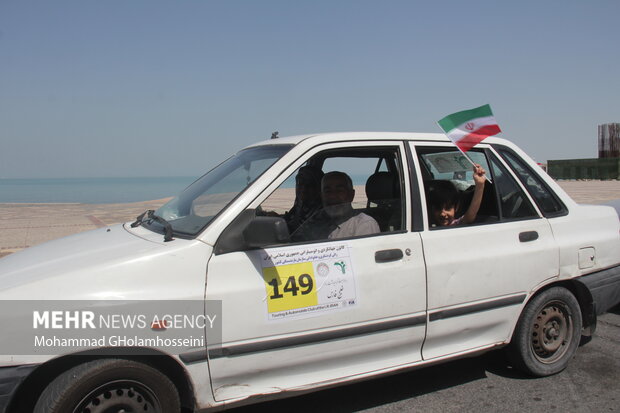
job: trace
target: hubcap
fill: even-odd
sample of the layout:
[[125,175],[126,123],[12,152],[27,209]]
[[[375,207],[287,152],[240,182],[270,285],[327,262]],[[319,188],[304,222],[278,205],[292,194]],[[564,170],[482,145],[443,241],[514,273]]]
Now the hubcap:
[[571,340],[573,331],[572,318],[565,304],[560,302],[550,302],[537,315],[533,325],[532,331],[531,342],[535,355],[539,361],[546,363],[551,363],[561,358],[568,348]]
[[118,381],[108,383],[90,392],[78,405],[73,411],[75,413],[123,413],[146,412],[150,413],[161,412],[161,410],[158,399],[150,389],[141,383],[130,381]]

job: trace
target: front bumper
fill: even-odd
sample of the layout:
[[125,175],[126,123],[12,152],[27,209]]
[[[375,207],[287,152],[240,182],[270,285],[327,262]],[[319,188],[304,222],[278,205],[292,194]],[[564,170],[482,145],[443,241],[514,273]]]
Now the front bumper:
[[12,397],[18,387],[22,382],[38,365],[21,365],[23,366],[0,367],[0,413],[5,413],[8,407]]

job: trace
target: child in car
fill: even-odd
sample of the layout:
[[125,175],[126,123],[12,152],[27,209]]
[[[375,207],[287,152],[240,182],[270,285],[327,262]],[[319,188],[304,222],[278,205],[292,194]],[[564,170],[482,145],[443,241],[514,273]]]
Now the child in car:
[[460,201],[460,195],[458,191],[450,181],[444,181],[432,188],[429,195],[429,201],[431,212],[431,217],[435,226],[454,226],[462,224],[469,224],[475,221],[482,200],[486,178],[485,171],[479,164],[475,164],[473,168],[473,177],[475,184],[474,193],[470,204],[465,214],[458,218],[455,217]]

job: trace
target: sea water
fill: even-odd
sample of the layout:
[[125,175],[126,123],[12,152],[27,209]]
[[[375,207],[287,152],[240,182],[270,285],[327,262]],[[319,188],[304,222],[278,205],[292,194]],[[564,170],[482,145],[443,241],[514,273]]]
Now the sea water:
[[[139,202],[175,196],[198,178],[196,177],[118,177],[116,178],[69,178],[47,179],[0,179],[0,203],[87,203],[91,204],[112,203],[124,203]],[[354,185],[361,186],[365,184],[367,176],[351,174]],[[286,187],[295,187],[294,177],[290,177],[281,186]]]
[[89,203],[93,204],[106,203],[126,203],[152,200],[175,196],[198,177],[119,177],[117,178],[73,178],[51,179],[0,179],[0,203]]

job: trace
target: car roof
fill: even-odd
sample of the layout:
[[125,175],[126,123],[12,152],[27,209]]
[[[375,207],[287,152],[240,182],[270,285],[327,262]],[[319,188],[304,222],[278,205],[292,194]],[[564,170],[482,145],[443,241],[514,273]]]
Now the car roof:
[[[421,141],[450,142],[445,134],[439,133],[423,133],[401,132],[376,132],[362,131],[360,132],[345,132],[323,133],[310,134],[291,136],[261,141],[247,147],[280,144],[291,144],[296,145],[302,142],[314,144],[318,144],[339,141],[368,140],[400,140]],[[490,137],[485,140],[485,143],[507,143],[507,141],[499,138]]]

